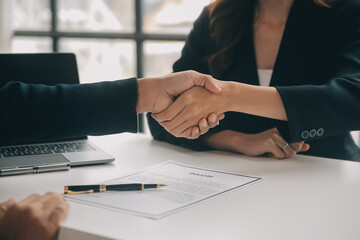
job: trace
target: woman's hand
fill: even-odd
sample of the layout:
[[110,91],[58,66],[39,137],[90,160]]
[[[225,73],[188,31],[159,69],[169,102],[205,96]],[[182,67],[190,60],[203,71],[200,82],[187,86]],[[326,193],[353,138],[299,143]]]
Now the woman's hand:
[[6,202],[0,204],[0,239],[19,239],[23,240],[30,239],[41,239],[46,240],[55,238],[61,222],[68,214],[69,206],[65,199],[62,195],[54,193],[49,193],[42,195],[34,194],[17,203],[13,200],[9,200]]
[[297,152],[303,152],[309,150],[309,145],[303,142],[288,144],[280,135],[277,129],[275,128],[256,134],[246,134],[234,131],[228,130],[217,133],[212,135],[213,136],[204,137],[203,140],[206,144],[217,149],[228,150],[242,153],[249,156],[259,156],[264,154],[268,154],[271,157],[279,159],[290,158],[296,155]]
[[189,71],[180,72],[169,74],[165,76],[157,78],[148,78],[138,79],[138,99],[136,109],[138,113],[145,112],[159,113],[167,109],[176,99],[181,94],[195,86],[201,87],[213,93],[219,93],[222,91],[218,83],[220,82],[209,75],[198,73],[198,72],[189,70]]
[[206,118],[201,119],[198,124],[198,126],[195,126],[190,128],[186,131],[185,131],[179,136],[182,137],[190,139],[197,139],[199,136],[204,134],[208,132],[210,128],[212,128],[216,127],[219,123],[219,121],[224,119],[225,118],[225,114],[220,114],[218,117],[216,114],[212,113]]

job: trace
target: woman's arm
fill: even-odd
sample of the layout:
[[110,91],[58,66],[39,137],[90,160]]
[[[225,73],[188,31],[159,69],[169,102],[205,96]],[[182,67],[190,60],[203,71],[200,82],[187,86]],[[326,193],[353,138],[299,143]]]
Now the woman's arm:
[[197,124],[200,119],[204,116],[208,116],[210,113],[214,113],[218,115],[224,112],[239,112],[271,118],[283,120],[286,120],[286,113],[283,106],[282,101],[276,89],[272,87],[262,87],[233,82],[218,81],[218,84],[222,89],[221,93],[213,94],[207,91],[197,87],[189,90],[182,95],[164,112],[157,114],[153,114],[153,116],[166,130],[171,132],[175,136],[180,135],[187,129]]
[[220,82],[225,89],[224,97],[234,100],[229,103],[228,111],[241,112],[254,115],[270,118],[286,121],[287,117],[285,109],[281,98],[276,88],[272,87],[267,87],[257,86],[245,84],[234,82]]

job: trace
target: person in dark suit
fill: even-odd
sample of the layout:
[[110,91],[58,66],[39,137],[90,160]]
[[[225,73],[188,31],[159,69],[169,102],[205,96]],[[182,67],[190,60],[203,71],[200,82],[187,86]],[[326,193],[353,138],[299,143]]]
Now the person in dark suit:
[[[172,74],[157,78],[130,79],[89,84],[78,84],[73,85],[61,84],[54,86],[48,86],[37,84],[26,84],[19,82],[9,82],[0,88],[0,145],[41,141],[53,141],[58,139],[71,138],[88,135],[101,135],[125,132],[137,133],[137,114],[144,112],[160,112],[167,108],[179,94],[196,85],[204,87],[213,92],[220,91],[212,77],[192,71],[186,71],[181,73]],[[192,136],[198,137],[199,133]]]
[[[37,141],[45,141],[89,135],[100,135],[124,132],[137,132],[137,113],[148,112],[160,112],[166,109],[183,92],[195,86],[200,86],[214,93],[219,93],[221,90],[211,76],[198,73],[194,71],[186,71],[181,73],[177,73],[158,78],[131,79],[100,83],[71,85],[62,84],[54,86],[48,86],[36,84],[25,84],[18,82],[10,82],[0,88],[0,142],[9,144],[18,142]],[[12,199],[0,204],[0,239],[43,239],[54,239],[59,228],[61,221],[68,215],[69,207],[63,196],[55,193],[48,193],[44,195],[34,194],[17,203]],[[187,137],[194,138],[200,136],[200,130],[194,131],[190,129]],[[216,124],[209,124],[207,128],[216,126]],[[218,119],[222,116],[212,116]]]
[[[163,113],[153,115],[162,125],[158,124],[149,114],[149,125],[155,139],[199,150],[218,149],[234,151],[253,156],[269,153],[272,157],[281,158],[291,157],[300,150],[309,155],[360,161],[360,151],[350,135],[350,131],[359,130],[360,114],[360,2],[356,0],[256,0],[217,0],[205,9],[195,23],[183,49],[181,58],[173,65],[174,72],[190,69],[209,74],[223,81],[221,94],[209,96],[195,88],[179,97],[173,106]],[[217,128],[211,130],[197,140],[176,138],[166,132],[165,128],[178,137],[182,137],[182,131],[190,127],[208,112],[227,112],[226,117]],[[201,104],[188,100],[196,97],[203,100]],[[181,109],[181,113],[175,109]]]

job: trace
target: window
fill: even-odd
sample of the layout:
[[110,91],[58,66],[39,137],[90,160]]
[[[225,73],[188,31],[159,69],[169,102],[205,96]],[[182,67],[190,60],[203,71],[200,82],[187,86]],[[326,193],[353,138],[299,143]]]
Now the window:
[[[211,0],[77,0],[13,0],[12,5],[12,20],[13,32],[11,52],[72,52],[76,54],[81,82],[92,82],[121,79],[135,76],[139,77],[163,75],[172,72],[172,63],[178,59],[186,37],[192,27],[193,22],[200,14],[204,6],[209,4]],[[140,130],[144,130],[141,123]]]

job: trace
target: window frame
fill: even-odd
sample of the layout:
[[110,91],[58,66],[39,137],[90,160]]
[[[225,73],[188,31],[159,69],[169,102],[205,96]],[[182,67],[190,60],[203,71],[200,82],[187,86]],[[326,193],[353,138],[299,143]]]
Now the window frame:
[[[158,41],[185,41],[187,37],[187,34],[177,34],[155,33],[146,33],[143,29],[143,1],[147,0],[134,0],[135,31],[131,33],[92,32],[84,31],[80,32],[66,31],[58,31],[58,22],[57,17],[58,15],[57,0],[50,0],[51,21],[50,30],[46,31],[18,30],[13,31],[13,37],[47,37],[52,39],[52,52],[59,52],[59,38],[85,38],[89,39],[93,38],[100,39],[111,39],[134,40],[136,47],[135,51],[136,53],[136,77],[140,78],[144,77],[144,68],[143,63],[144,55],[143,46],[144,42],[149,40]],[[140,113],[139,120],[139,131],[144,133],[144,115]]]

